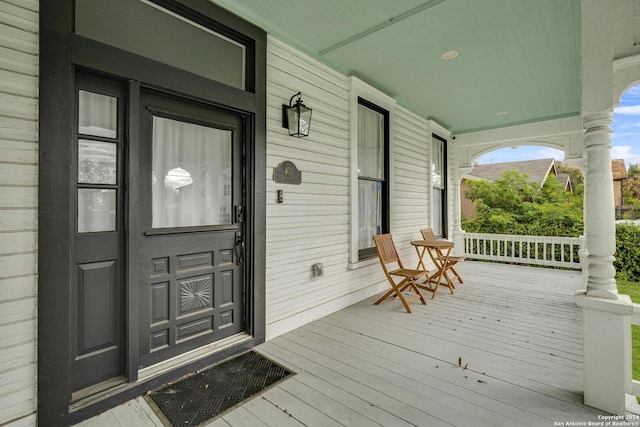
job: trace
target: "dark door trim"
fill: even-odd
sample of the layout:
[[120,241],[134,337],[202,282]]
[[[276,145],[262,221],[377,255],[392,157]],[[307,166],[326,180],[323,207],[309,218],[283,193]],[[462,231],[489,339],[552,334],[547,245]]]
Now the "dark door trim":
[[[73,35],[74,0],[49,0],[40,4],[40,93],[39,178],[38,351],[38,425],[68,425],[115,405],[153,385],[154,381],[169,381],[172,375],[143,384],[137,384],[137,356],[129,352],[127,358],[129,384],[121,394],[71,414],[71,375],[69,345],[70,337],[70,281],[73,273],[71,235],[73,200],[68,189],[72,181],[70,160],[74,129],[74,78],[76,67],[128,82],[130,110],[126,110],[130,123],[137,123],[138,108],[133,108],[139,101],[139,88],[141,84],[222,106],[245,114],[248,133],[247,150],[245,154],[247,215],[252,223],[246,225],[247,258],[246,265],[248,311],[246,323],[254,345],[265,341],[265,296],[266,162],[266,33],[254,26],[205,0],[153,0],[159,4],[204,22],[219,22],[224,30],[233,33],[247,42],[247,91],[240,90]],[[138,305],[136,291],[127,295],[126,306],[128,310],[126,340],[131,349],[137,341],[137,326],[131,313]],[[137,153],[129,152],[126,157],[130,180],[138,180],[134,165]],[[128,280],[137,280],[136,263],[128,263],[126,274]],[[140,233],[129,212],[127,221],[128,234]],[[137,246],[136,239],[125,239],[125,247],[129,253],[135,253]],[[131,212],[137,208],[135,193],[129,193],[127,210]],[[138,138],[139,130],[134,126],[127,129],[128,138]],[[216,358],[227,357],[245,347],[219,353]],[[201,367],[214,362],[213,358],[195,363]],[[188,371],[181,370],[171,373],[176,377]]]

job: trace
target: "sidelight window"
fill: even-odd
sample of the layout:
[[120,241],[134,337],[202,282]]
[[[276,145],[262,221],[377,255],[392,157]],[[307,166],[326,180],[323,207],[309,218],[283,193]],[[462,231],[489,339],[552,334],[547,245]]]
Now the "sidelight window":
[[118,148],[119,144],[118,125],[118,98],[84,90],[78,90],[78,129],[77,152],[78,157],[77,176],[77,229],[79,233],[116,231],[118,176]]

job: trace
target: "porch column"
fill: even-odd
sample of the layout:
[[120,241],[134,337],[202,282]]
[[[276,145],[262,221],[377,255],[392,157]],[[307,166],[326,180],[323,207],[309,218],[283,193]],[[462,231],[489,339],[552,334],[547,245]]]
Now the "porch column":
[[584,192],[584,215],[586,235],[587,263],[587,295],[600,298],[617,299],[618,293],[615,280],[614,255],[616,249],[613,180],[611,165],[611,127],[612,115],[611,111],[584,116],[586,160],[587,158]]
[[454,248],[452,252],[453,256],[464,256],[464,236],[465,232],[461,227],[461,178],[473,168],[467,167],[454,167],[451,169],[453,170],[452,183],[452,213],[451,217],[452,221],[452,240],[454,243]]
[[[610,152],[611,146],[614,77],[613,62],[615,55],[615,44],[618,37],[615,33],[619,28],[616,18],[621,11],[608,2],[597,0],[581,0],[582,46],[582,112],[586,161],[584,214],[587,258],[586,279],[586,290],[576,295],[575,303],[583,309],[583,365],[584,403],[610,414],[625,415],[625,394],[631,390],[631,316],[633,312],[633,305],[627,295],[618,295],[613,264],[615,249],[615,225],[613,187]],[[616,5],[632,6],[634,2],[612,2]]]
[[576,303],[583,311],[583,361],[584,403],[612,414],[625,415],[625,394],[631,390],[631,316],[634,308],[628,295],[618,295],[613,264],[616,245],[612,170],[610,157],[612,112],[607,111],[584,116],[586,162],[584,212],[586,243],[586,261],[583,265],[583,275],[586,275],[586,289],[576,296]]

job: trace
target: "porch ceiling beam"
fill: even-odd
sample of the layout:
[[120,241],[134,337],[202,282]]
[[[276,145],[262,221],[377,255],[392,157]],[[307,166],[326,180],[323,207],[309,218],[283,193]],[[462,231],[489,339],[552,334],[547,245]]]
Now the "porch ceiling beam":
[[366,37],[394,24],[398,23],[404,20],[422,12],[445,1],[446,0],[430,0],[425,3],[399,15],[372,27],[353,36],[337,43],[319,52],[319,55],[322,56],[332,52]]
[[455,146],[474,146],[490,144],[499,144],[509,142],[536,141],[541,141],[550,138],[570,135],[575,134],[582,134],[583,130],[583,124],[581,116],[573,117],[501,128],[458,135],[455,141]]

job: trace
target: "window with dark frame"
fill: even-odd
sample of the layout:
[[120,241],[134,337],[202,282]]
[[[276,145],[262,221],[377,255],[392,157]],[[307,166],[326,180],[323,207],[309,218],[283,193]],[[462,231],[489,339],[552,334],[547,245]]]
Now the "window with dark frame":
[[389,201],[388,163],[389,143],[389,112],[382,108],[362,98],[358,98],[358,222],[358,254],[360,260],[376,256],[376,252],[373,240],[373,235],[389,232],[389,215],[388,211]]
[[432,187],[432,227],[437,237],[446,237],[447,220],[446,203],[446,185],[447,181],[446,166],[446,147],[445,140],[437,135],[432,134],[431,159]]

